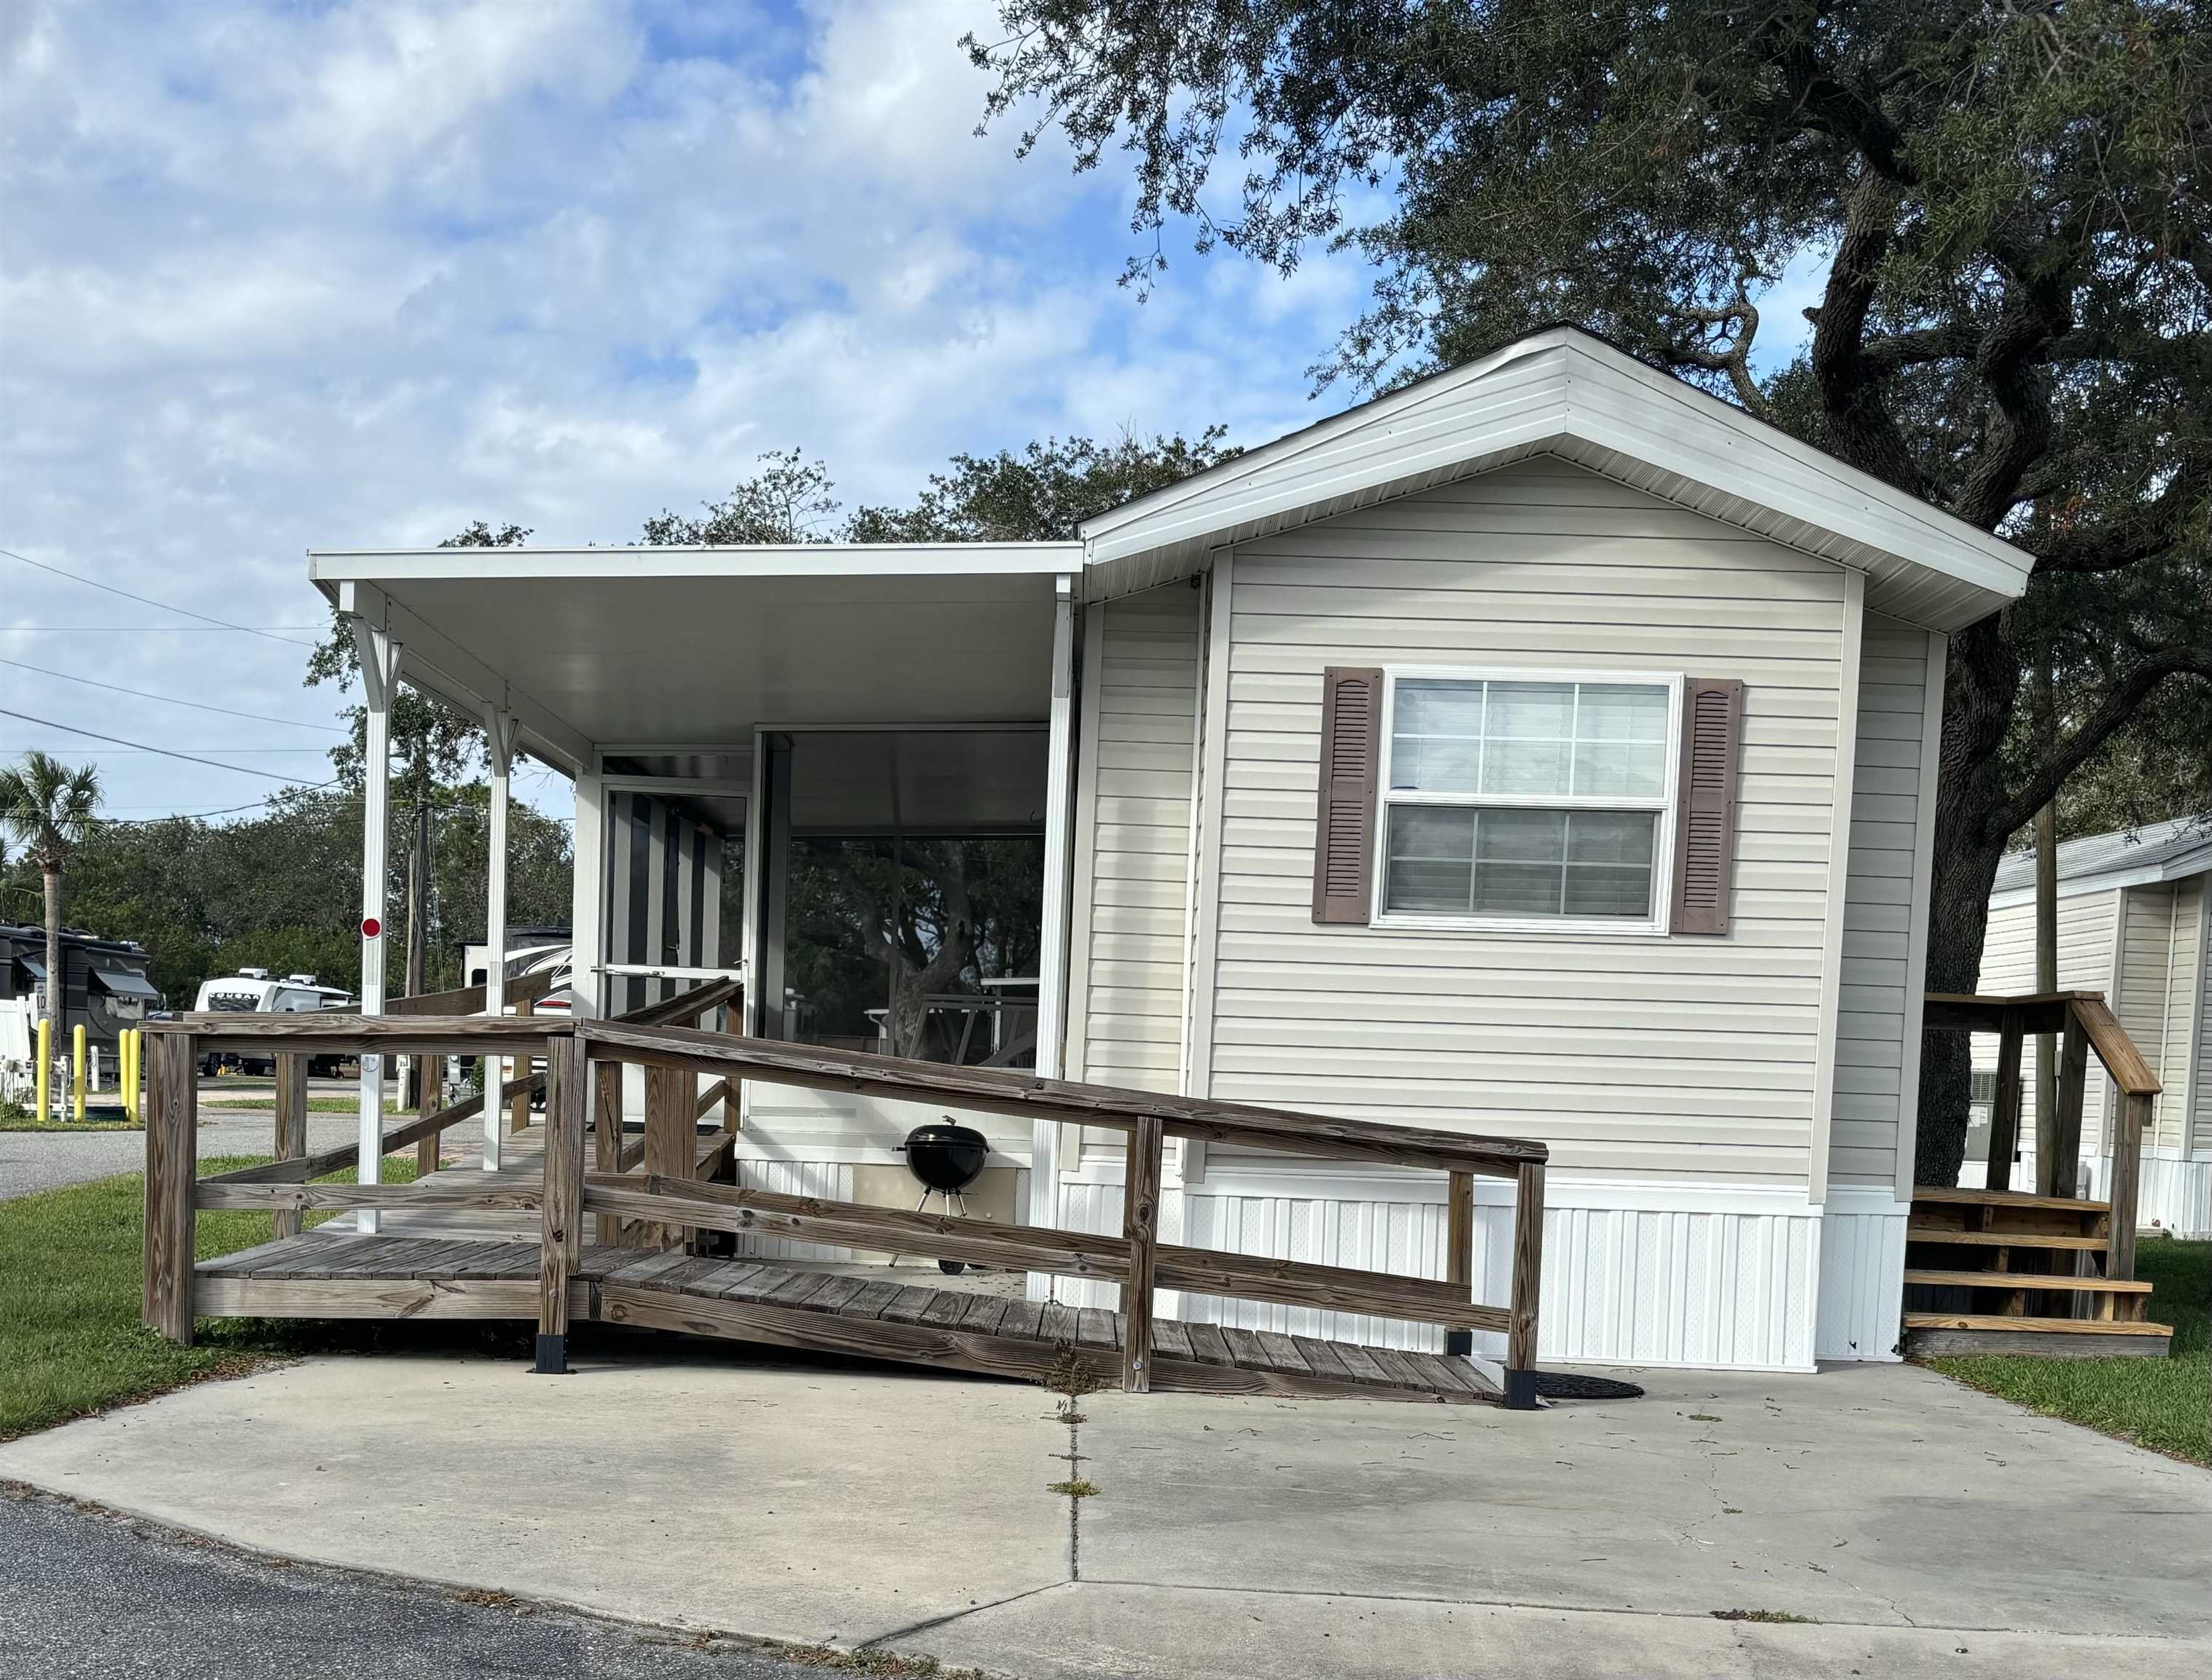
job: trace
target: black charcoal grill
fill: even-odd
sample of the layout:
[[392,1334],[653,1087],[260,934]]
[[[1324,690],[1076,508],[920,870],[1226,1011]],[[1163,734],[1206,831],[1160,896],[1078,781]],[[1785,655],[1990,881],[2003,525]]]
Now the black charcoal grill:
[[[924,1186],[915,1210],[922,1211],[933,1192],[940,1196],[947,1215],[967,1216],[964,1191],[981,1174],[990,1153],[987,1137],[976,1129],[953,1123],[948,1116],[943,1123],[927,1124],[912,1129],[901,1147],[912,1175]],[[961,1261],[939,1260],[940,1270],[956,1275],[966,1269]]]

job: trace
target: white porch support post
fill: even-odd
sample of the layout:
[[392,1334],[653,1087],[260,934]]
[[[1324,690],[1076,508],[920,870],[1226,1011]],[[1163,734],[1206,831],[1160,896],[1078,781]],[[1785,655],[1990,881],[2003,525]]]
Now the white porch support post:
[[[1048,753],[1036,1070],[1042,1077],[1057,1078],[1061,1074],[1067,983],[1072,788],[1073,763],[1075,636],[1074,630],[1074,576],[1064,574],[1056,578]],[[1041,1227],[1058,1225],[1059,1125],[1040,1119],[1032,1124],[1030,1222]],[[1031,1299],[1050,1299],[1051,1275],[1032,1273],[1027,1292]]]
[[573,781],[574,824],[571,925],[571,1015],[574,1020],[596,1019],[603,1011],[601,965],[605,959],[605,919],[608,896],[605,800],[602,777],[596,770],[596,754],[590,768],[578,773]]
[[[356,614],[352,620],[363,680],[366,724],[363,770],[363,844],[361,1005],[363,1016],[382,1015],[386,1004],[385,925],[388,864],[388,776],[390,711],[401,665],[402,649],[386,628]],[[384,1097],[384,1058],[373,1051],[360,1057],[358,1182],[366,1185],[380,1182]],[[362,1208],[356,1213],[356,1230],[373,1234],[380,1227],[377,1211]]]
[[[507,952],[508,843],[510,779],[517,725],[514,714],[490,707],[485,712],[489,788],[486,926],[485,1014],[502,1015],[505,1007],[504,967]],[[483,1057],[483,1165],[485,1171],[496,1171],[501,1164],[501,1145],[506,1129],[503,1057]],[[527,1060],[518,1058],[517,1074],[527,1078]]]

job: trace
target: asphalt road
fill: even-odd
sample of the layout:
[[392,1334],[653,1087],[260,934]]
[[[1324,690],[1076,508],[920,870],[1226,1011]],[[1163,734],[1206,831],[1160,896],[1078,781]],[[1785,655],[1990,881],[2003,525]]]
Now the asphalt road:
[[817,1680],[837,1671],[731,1641],[699,1642],[531,1605],[309,1566],[283,1564],[109,1513],[75,1507],[10,1483],[0,1496],[0,1555],[7,1558],[7,1592],[0,1600],[0,1674],[55,1680],[158,1674],[167,1680],[297,1680],[308,1673],[334,1680],[452,1680],[462,1677],[561,1677],[562,1680]]

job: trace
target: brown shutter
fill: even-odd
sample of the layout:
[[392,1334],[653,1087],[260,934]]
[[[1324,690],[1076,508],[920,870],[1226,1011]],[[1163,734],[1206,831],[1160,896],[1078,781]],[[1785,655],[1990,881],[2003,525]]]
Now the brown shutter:
[[1322,743],[1315,851],[1313,917],[1316,923],[1367,923],[1370,920],[1378,783],[1383,672],[1375,668],[1330,667],[1324,672]]
[[1686,679],[1679,807],[1680,819],[1671,926],[1674,934],[1722,935],[1729,932],[1735,817],[1744,686],[1738,679]]

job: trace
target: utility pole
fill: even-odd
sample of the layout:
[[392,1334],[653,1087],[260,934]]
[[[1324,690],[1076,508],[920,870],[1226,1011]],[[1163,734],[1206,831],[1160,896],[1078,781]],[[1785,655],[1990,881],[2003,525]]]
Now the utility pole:
[[[2057,817],[2055,794],[2033,818],[2036,991],[2047,994],[2057,990]],[[2047,1196],[2061,1174],[2055,1157],[2058,1078],[2056,1037],[2047,1032],[2036,1036],[2036,1190]],[[2032,677],[2031,701],[2035,709],[2035,720],[2047,752],[2056,732],[2048,654]]]
[[[407,914],[404,991],[409,996],[420,995],[425,989],[428,949],[428,916],[431,813],[428,800],[418,793],[415,812],[415,825],[409,854],[407,880]],[[424,1056],[409,1056],[406,1087],[401,1098],[403,1109],[420,1113],[422,1097]]]

